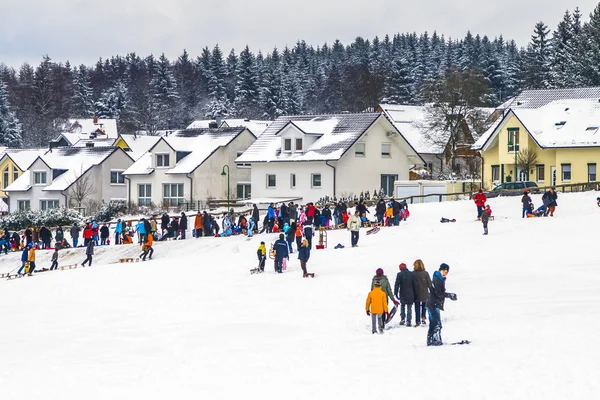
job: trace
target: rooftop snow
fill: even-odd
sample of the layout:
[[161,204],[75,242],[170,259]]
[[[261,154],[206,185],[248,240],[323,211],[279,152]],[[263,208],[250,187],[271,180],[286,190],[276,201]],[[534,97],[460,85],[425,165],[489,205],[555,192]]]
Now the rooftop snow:
[[[245,127],[249,129],[256,137],[260,136],[267,128],[273,121],[256,120],[238,119],[223,119],[220,127]],[[217,123],[214,119],[212,120],[198,120],[191,123],[186,129],[208,129],[210,123]]]
[[[283,116],[274,121],[264,132],[241,156],[237,158],[235,162],[260,162],[283,161],[317,161],[338,160],[367,130],[381,115],[380,113],[362,113],[358,114],[347,114],[292,116]],[[291,121],[300,129],[304,128],[322,135],[303,153],[281,153],[281,139],[276,135]]]
[[128,168],[123,172],[123,175],[147,175],[153,172],[155,168],[152,168],[152,153],[146,152],[140,157]]
[[424,134],[427,130],[426,125],[426,106],[420,106],[398,105],[384,104],[379,105],[383,111],[409,143],[413,146],[418,153],[429,154],[439,154],[443,152],[444,147],[438,143],[433,143],[426,138]]
[[[63,127],[63,133],[79,134],[88,138],[90,134],[99,131],[97,130],[103,131],[107,138],[118,138],[117,124],[115,119],[98,119],[96,124],[93,119],[70,119]],[[105,135],[101,135],[98,137],[102,137]]]
[[600,100],[600,87],[589,87],[587,88],[551,89],[547,89],[525,90],[509,102],[505,103],[500,107],[516,109],[517,108],[540,108],[552,102],[559,100],[593,99]]
[[153,147],[160,138],[160,136],[133,135],[121,135],[121,137],[127,144],[131,150],[128,154],[135,160],[137,160],[148,150]]
[[30,166],[37,158],[45,153],[48,149],[7,149],[4,154],[5,154],[11,158],[21,171],[26,171]]

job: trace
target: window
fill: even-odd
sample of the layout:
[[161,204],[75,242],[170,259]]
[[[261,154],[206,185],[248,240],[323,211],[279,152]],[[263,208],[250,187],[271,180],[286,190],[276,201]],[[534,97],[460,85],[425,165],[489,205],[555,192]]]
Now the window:
[[[251,164],[247,163],[238,163],[236,164],[237,168],[250,168],[251,166]],[[243,151],[238,151],[237,153],[237,157],[240,157],[243,153]]]
[[386,196],[393,196],[394,192],[394,182],[398,179],[398,175],[394,174],[381,174],[381,188],[384,192]]
[[267,174],[266,177],[267,188],[275,188],[276,186],[276,175],[272,174]]
[[251,184],[249,183],[237,183],[237,199],[250,199],[251,197]]
[[538,164],[540,165],[536,165],[536,177],[538,182],[544,182],[545,178],[545,166],[542,164]]
[[13,170],[13,182],[17,180],[19,176],[19,172],[15,167]]
[[7,187],[9,183],[8,184],[9,178],[9,168],[8,166],[4,169],[3,174],[3,189]]
[[34,184],[39,185],[47,184],[46,183],[46,172],[41,172],[37,171],[39,172],[34,172]]
[[123,184],[125,183],[125,179],[123,175],[123,171],[111,171],[111,184]]
[[60,207],[59,206],[59,201],[57,200],[40,200],[40,209],[43,210],[48,210],[52,209]]
[[151,195],[151,184],[138,184],[138,204],[141,206],[150,206],[152,202]]
[[508,152],[518,152],[519,150],[519,129],[517,128],[508,128]]
[[298,152],[302,152],[303,150],[303,139],[296,139],[295,142],[296,148],[295,146],[295,151]]
[[156,167],[160,167],[165,168],[169,167],[169,154],[156,154]]
[[382,158],[390,158],[391,156],[391,144],[389,143],[382,143],[381,148],[381,154]]
[[596,180],[596,163],[589,163],[588,166],[588,181],[591,182],[595,182]]
[[355,144],[355,156],[358,157],[365,157],[365,144],[364,142],[360,142]]
[[562,176],[562,181],[570,181],[571,179],[571,164],[561,164]]
[[291,139],[284,139],[284,151],[289,152],[291,152],[292,146],[291,147],[292,142]]
[[492,164],[491,169],[492,182],[496,182],[500,181],[500,166],[498,165],[493,165]]
[[30,200],[18,200],[17,204],[18,206],[18,210],[21,211],[30,209]]
[[176,206],[184,203],[184,185],[176,183],[174,184],[163,184],[163,201],[165,205],[172,206]]
[[296,174],[290,174],[290,186],[291,188],[295,188],[296,186]]
[[311,174],[311,187],[314,188],[321,188],[321,174]]
[[191,154],[191,151],[177,151],[176,154],[176,163],[177,163],[187,156],[187,155]]

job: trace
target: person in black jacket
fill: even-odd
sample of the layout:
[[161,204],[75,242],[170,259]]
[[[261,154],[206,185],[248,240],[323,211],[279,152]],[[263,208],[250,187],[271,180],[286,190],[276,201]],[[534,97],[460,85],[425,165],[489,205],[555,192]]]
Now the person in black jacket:
[[161,218],[161,229],[163,232],[167,230],[168,229],[169,221],[169,216],[165,213],[164,213]]
[[427,303],[427,307],[430,323],[427,338],[427,346],[438,346],[443,345],[441,334],[442,325],[441,322],[440,310],[444,310],[444,304],[445,298],[449,298],[454,301],[458,299],[455,293],[446,293],[445,283],[446,277],[449,271],[449,266],[443,262],[437,271],[433,275],[432,283],[429,289],[429,297]]
[[202,223],[204,232],[204,236],[207,237],[212,236],[211,223],[211,219],[206,210],[203,213]]
[[383,222],[383,218],[385,214],[386,210],[386,205],[385,200],[382,198],[377,202],[376,207],[376,215],[378,223],[382,224]]
[[256,204],[253,205],[252,217],[255,223],[255,228],[254,232],[257,233],[258,233],[259,229],[259,227],[258,227],[260,215],[259,210]]
[[107,240],[109,236],[109,229],[106,223],[100,228],[100,233],[101,245],[105,245],[107,244]]
[[328,227],[330,226],[330,222],[332,219],[332,213],[330,207],[329,209],[329,205],[325,205],[325,206],[321,214],[322,214],[323,217],[325,217],[325,226]]
[[278,273],[282,273],[283,259],[286,258],[289,260],[289,255],[288,246],[284,238],[284,234],[281,233],[278,240],[274,242],[273,248],[275,255],[275,271]]
[[183,211],[181,214],[180,224],[179,222],[179,228],[181,231],[181,238],[182,240],[186,239],[187,221],[187,217],[185,213]]
[[[413,274],[407,267],[405,263],[401,263],[399,267],[400,271],[396,277],[394,288],[394,293],[397,298],[400,299],[401,306],[400,310],[401,320],[400,325],[404,325],[406,321],[406,326],[411,326],[412,316],[412,307],[415,300],[416,286]],[[408,308],[408,313],[406,314],[406,308]]]
[[401,204],[393,198],[392,203],[392,219],[394,226],[398,226],[400,221],[400,216]]
[[87,259],[82,263],[82,267],[85,267],[85,265],[88,261],[91,268],[92,264],[92,260],[94,252],[94,242],[93,240],[89,240],[86,247],[86,252],[85,252]]

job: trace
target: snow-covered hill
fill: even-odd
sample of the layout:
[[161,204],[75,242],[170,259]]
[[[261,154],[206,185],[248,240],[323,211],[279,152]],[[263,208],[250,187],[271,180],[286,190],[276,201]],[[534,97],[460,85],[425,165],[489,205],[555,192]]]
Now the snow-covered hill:
[[[155,260],[146,263],[114,264],[120,257],[137,253],[137,246],[99,248],[92,268],[44,273],[12,281],[0,280],[0,310],[3,344],[0,348],[0,391],[2,399],[225,399],[248,398],[276,399],[401,398],[424,399],[596,399],[600,389],[596,374],[600,369],[598,340],[600,287],[596,227],[600,222],[600,209],[596,204],[597,193],[560,194],[555,218],[521,219],[520,197],[490,200],[496,220],[490,223],[490,236],[483,236],[473,202],[461,201],[411,206],[410,221],[368,237],[363,229],[358,248],[349,248],[350,236],[346,231],[329,231],[329,249],[312,251],[308,270],[317,273],[316,279],[303,279],[295,252],[285,274],[275,274],[269,259],[266,274],[249,275],[257,263],[255,252],[260,240],[272,241],[276,234],[253,237],[206,238],[155,244]],[[426,347],[426,327],[401,327],[373,336],[363,307],[375,269],[382,267],[393,283],[400,262],[410,265],[420,257],[431,274],[444,261],[451,266],[446,287],[458,295],[458,302],[447,302],[442,336],[446,342],[467,339],[474,341],[470,346]],[[0,256],[0,271],[14,268],[18,255]],[[60,263],[81,262],[83,250],[79,249]],[[38,266],[47,267],[49,256],[40,252]],[[440,224],[441,217],[456,218],[456,223]],[[339,241],[346,249],[332,249]],[[534,196],[534,203],[540,205],[540,196]]]

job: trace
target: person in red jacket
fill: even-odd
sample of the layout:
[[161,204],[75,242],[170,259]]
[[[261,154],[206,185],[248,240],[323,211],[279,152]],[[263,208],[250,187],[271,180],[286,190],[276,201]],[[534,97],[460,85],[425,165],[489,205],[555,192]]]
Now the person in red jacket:
[[483,211],[485,207],[485,203],[487,200],[487,198],[482,189],[480,188],[473,198],[474,201],[477,207],[477,219],[479,220]]
[[92,240],[93,234],[93,232],[91,224],[88,224],[84,230],[83,234],[84,242],[84,246],[88,246],[87,245],[90,240]]

